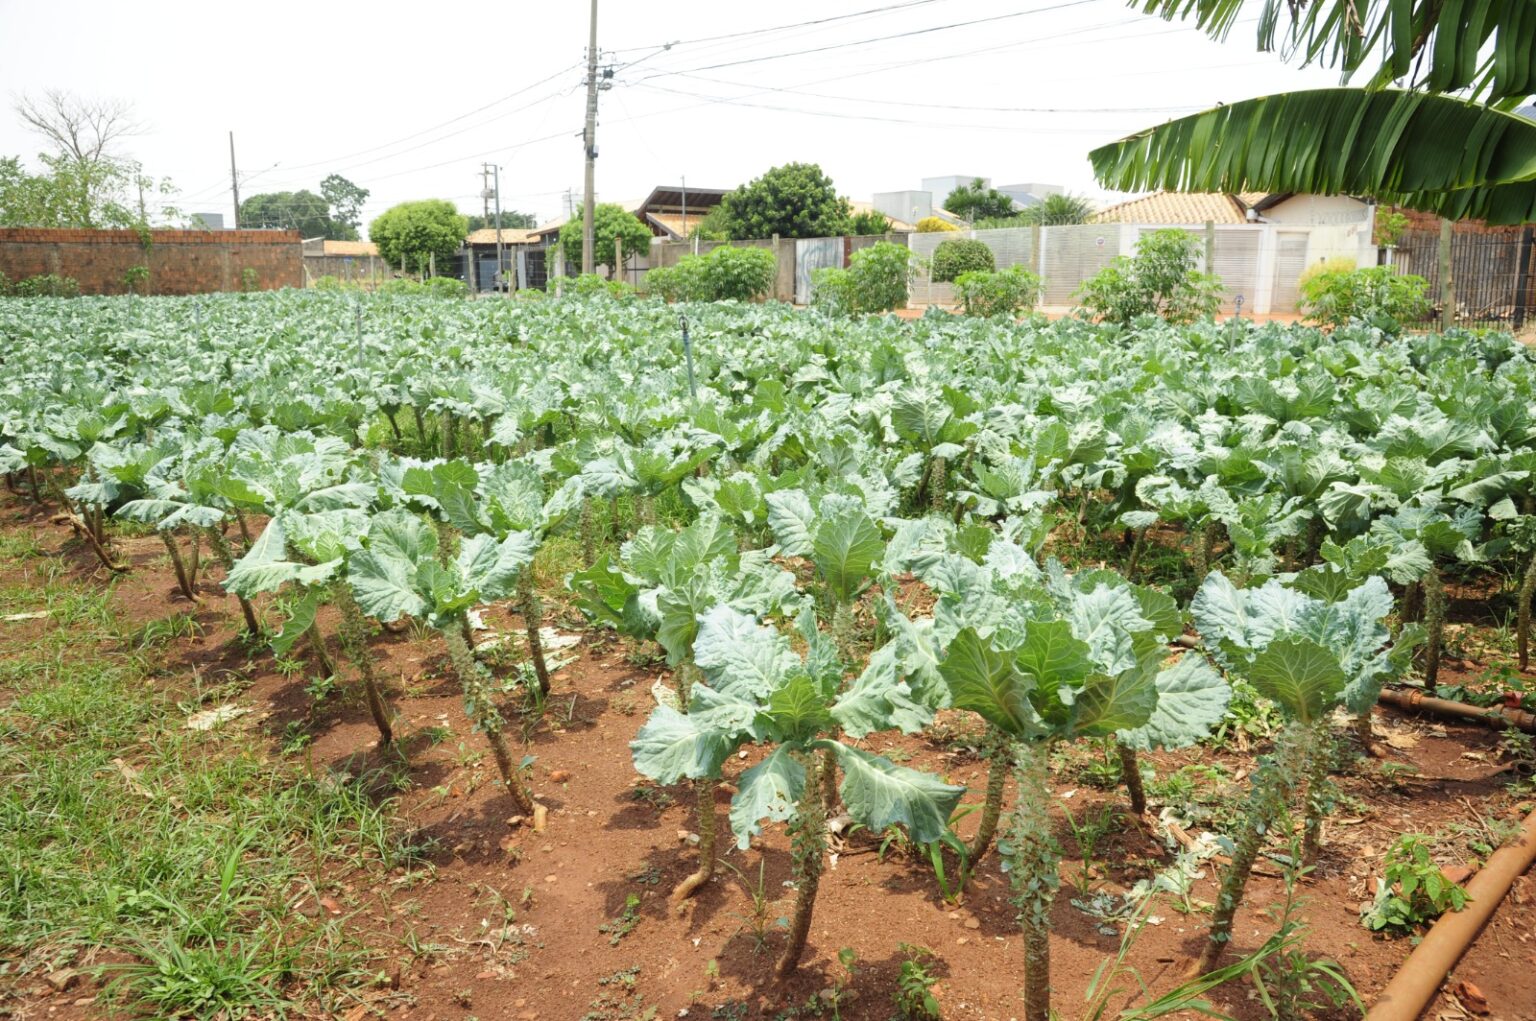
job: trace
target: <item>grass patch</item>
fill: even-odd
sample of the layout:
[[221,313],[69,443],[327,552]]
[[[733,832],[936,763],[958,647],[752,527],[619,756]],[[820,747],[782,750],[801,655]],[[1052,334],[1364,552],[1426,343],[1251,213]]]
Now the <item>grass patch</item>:
[[[369,876],[409,863],[412,850],[396,838],[388,803],[374,800],[367,779],[314,775],[273,759],[265,737],[234,722],[210,733],[187,730],[186,715],[203,704],[201,694],[173,675],[155,673],[154,651],[167,637],[188,631],[184,618],[125,632],[112,615],[109,590],[25,570],[26,543],[0,543],[0,571],[22,583],[29,605],[51,610],[44,636],[25,641],[0,633],[0,748],[0,944],[7,948],[0,974],[40,973],[64,966],[101,969],[111,1000],[156,1017],[274,1014],[317,1007],[328,1012],[343,990],[373,981],[373,954],[328,914],[296,910],[359,869]],[[23,600],[13,584],[6,599]]]

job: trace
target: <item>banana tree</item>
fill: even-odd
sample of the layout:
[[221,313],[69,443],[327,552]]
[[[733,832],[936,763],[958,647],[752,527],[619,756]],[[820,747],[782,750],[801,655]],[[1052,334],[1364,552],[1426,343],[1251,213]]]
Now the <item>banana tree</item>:
[[[1449,218],[1478,218],[1501,225],[1536,221],[1536,174],[1530,170],[1530,155],[1536,152],[1536,125],[1511,112],[1528,98],[1536,81],[1531,48],[1531,17],[1527,4],[1482,0],[1450,5],[1424,0],[1323,0],[1305,5],[1268,0],[1135,0],[1131,5],[1169,20],[1191,18],[1213,38],[1224,40],[1244,10],[1257,10],[1259,49],[1274,49],[1341,69],[1347,79],[1364,67],[1375,69],[1366,88],[1315,89],[1236,102],[1153,127],[1090,153],[1099,182],[1116,190],[1141,191],[1158,188],[1231,194],[1259,190],[1274,193],[1371,195]],[[1411,89],[1386,87],[1405,80]]]
[[533,822],[539,809],[521,776],[523,767],[514,764],[504,733],[504,722],[494,700],[487,670],[476,660],[464,636],[469,609],[511,595],[521,574],[532,562],[539,540],[529,532],[512,532],[499,540],[484,532],[466,537],[453,558],[439,558],[438,532],[420,516],[400,507],[374,515],[359,542],[361,548],[346,557],[346,578],[361,611],[386,624],[407,616],[420,619],[441,633],[464,698],[466,716],[486,738],[502,780],[526,822]]
[[1299,796],[1305,798],[1304,858],[1315,857],[1327,804],[1326,779],[1334,755],[1326,719],[1339,706],[1358,716],[1368,714],[1385,682],[1406,670],[1418,632],[1406,629],[1394,642],[1383,622],[1395,604],[1385,582],[1373,575],[1335,601],[1317,598],[1272,579],[1259,588],[1240,589],[1217,571],[1205,580],[1190,606],[1193,619],[1213,659],[1231,675],[1241,678],[1275,703],[1286,722],[1270,754],[1262,758],[1255,772],[1198,967],[1203,973],[1213,969],[1231,938],[1234,918],[1264,840]]
[[797,895],[787,943],[774,969],[781,978],[796,971],[807,942],[827,841],[827,818],[821,773],[830,759],[841,768],[841,797],[851,817],[875,834],[899,825],[918,843],[939,840],[964,789],[845,743],[839,735],[860,736],[883,729],[920,730],[931,717],[896,674],[894,653],[877,652],[846,691],[836,644],[819,630],[814,610],[803,611],[795,628],[807,651],[795,654],[789,637],[728,606],[720,606],[702,615],[694,649],[703,680],[692,686],[687,714],[660,702],[631,745],[637,770],[659,783],[719,779],[723,763],[743,744],[767,746],[768,756],[739,776],[729,819],[739,847],[746,849],[765,820],[789,823]]

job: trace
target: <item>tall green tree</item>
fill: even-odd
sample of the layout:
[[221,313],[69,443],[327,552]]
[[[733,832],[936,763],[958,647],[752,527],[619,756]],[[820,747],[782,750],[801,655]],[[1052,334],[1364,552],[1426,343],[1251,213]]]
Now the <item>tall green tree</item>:
[[1095,211],[1093,204],[1086,198],[1069,194],[1054,194],[1047,196],[1038,203],[1028,206],[1018,213],[1016,220],[1022,226],[1048,226],[1081,224],[1089,222]]
[[326,237],[333,240],[357,240],[361,224],[361,213],[370,191],[333,172],[320,182],[320,190],[328,208],[328,213],[331,223]]
[[740,240],[769,238],[775,235],[785,238],[833,237],[843,234],[850,218],[847,200],[837,194],[831,180],[817,164],[791,163],[771,169],[760,177],[726,194],[720,205],[720,226],[729,238]]
[[1012,216],[1016,210],[1012,199],[994,188],[989,188],[982,179],[976,178],[968,185],[963,185],[950,192],[943,204],[946,210],[968,221]]
[[[614,274],[613,259],[614,237],[621,238],[622,254],[626,260],[648,255],[653,234],[650,229],[635,216],[617,204],[598,204],[594,210],[594,265],[610,264],[610,279]],[[559,243],[565,254],[565,258],[579,266],[582,261],[584,225],[580,217],[574,217],[560,228]]]
[[1133,0],[1131,5],[1168,20],[1192,18],[1212,39],[1225,39],[1241,13],[1256,13],[1260,51],[1279,50],[1303,63],[1337,68],[1347,82],[1362,76],[1363,86],[1300,91],[1236,102],[1148,129],[1094,151],[1090,157],[1101,184],[1118,190],[1249,191],[1362,194],[1451,218],[1474,217],[1505,225],[1536,221],[1536,124],[1512,113],[1536,88],[1536,5],[1510,0],[1344,0]]
[[[532,229],[538,225],[535,216],[530,213],[503,209],[500,215],[502,229]],[[496,227],[496,217],[494,213],[486,216],[470,215],[467,218],[469,232]]]
[[290,229],[299,231],[303,238],[332,238],[332,222],[327,202],[323,197],[307,190],[289,192],[260,193],[250,196],[241,203],[239,211],[239,225],[246,229]]
[[409,271],[422,272],[428,268],[433,256],[444,262],[455,254],[466,235],[466,220],[449,201],[437,199],[429,199],[396,204],[369,224],[369,238],[378,245],[381,256],[392,266],[400,265],[402,258]]

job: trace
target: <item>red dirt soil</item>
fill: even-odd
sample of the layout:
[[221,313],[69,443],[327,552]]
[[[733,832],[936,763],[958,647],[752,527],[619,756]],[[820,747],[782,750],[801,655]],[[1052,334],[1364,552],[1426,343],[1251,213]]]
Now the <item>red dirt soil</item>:
[[[724,867],[680,916],[667,910],[667,892],[694,868],[695,854],[679,836],[694,828],[690,790],[668,790],[659,809],[641,798],[627,745],[650,712],[656,667],[635,667],[632,647],[598,631],[581,631],[573,662],[556,672],[547,711],[528,742],[535,796],[551,808],[546,833],[507,826],[514,811],[479,737],[470,731],[439,640],[417,640],[409,629],[375,638],[379,677],[391,687],[410,757],[410,785],[395,802],[400,824],[436,841],[428,870],[316,877],[335,904],[304,906],[307,915],[339,908],[347,925],[378,949],[389,985],[363,991],[345,1019],[565,1021],[589,1018],[771,1018],[844,980],[837,951],[851,946],[859,957],[840,1016],[848,1021],[889,1021],[904,942],[930,948],[945,1019],[1009,1019],[1021,1015],[1022,946],[997,854],[987,858],[959,906],[943,903],[928,865],[895,852],[881,859],[876,841],[855,834],[827,866],[801,971],[787,984],[770,980],[782,936],[774,920],[791,912],[790,859],[782,825],[745,853],[734,848],[725,816],[731,790],[722,784],[716,799],[724,860],[755,881],[761,863],[770,904],[766,945],[758,950],[746,920],[753,910],[744,883]],[[1383,781],[1372,764],[1339,779],[1347,800],[1328,825],[1323,859],[1302,884],[1309,950],[1338,960],[1368,1004],[1411,950],[1410,939],[1375,937],[1357,921],[1388,846],[1404,832],[1433,833],[1483,815],[1516,820],[1520,809],[1503,790],[1492,731],[1377,712],[1396,761],[1418,770],[1414,777]],[[202,579],[201,635],[175,641],[167,653],[175,672],[249,679],[237,701],[256,710],[230,726],[260,727],[271,735],[275,757],[286,726],[298,721],[314,738],[297,759],[302,768],[357,773],[381,766],[376,733],[349,677],[344,694],[313,708],[301,678],[276,673],[270,654],[248,654],[235,639],[240,613],[211,570]],[[1536,877],[1522,878],[1451,979],[1475,983],[1496,1019],[1536,1020]],[[1087,981],[1120,942],[1070,902],[1083,867],[1064,814],[1057,814],[1064,884],[1053,915],[1054,1002],[1064,1018],[1081,1016]],[[1155,993],[1173,986],[1200,947],[1206,918],[1160,902],[1128,958]],[[187,611],[160,543],[152,539],[118,539],[116,546],[132,569],[114,590],[117,611],[134,624]],[[923,739],[876,735],[861,744],[970,786],[967,802],[980,802],[986,767],[963,747],[964,718],[946,714]],[[1172,859],[1161,843],[1134,822],[1107,837],[1091,874],[1096,890],[1122,892]],[[0,528],[30,530],[48,553],[67,558],[83,579],[96,569],[90,555],[61,528],[7,496],[0,501]],[[1273,865],[1254,878],[1234,933],[1237,951],[1252,951],[1274,930],[1266,912],[1284,892]],[[55,993],[34,979],[25,985],[17,1016],[66,1019],[104,1017],[86,990]],[[1099,806],[1121,804],[1120,793],[1087,787],[1069,767],[1055,771],[1057,802],[1081,820]],[[1252,757],[1200,749],[1148,757],[1162,777],[1187,761],[1217,762],[1241,777]],[[1234,983],[1211,994],[1215,1006],[1244,1020],[1266,1017],[1250,985]],[[638,923],[618,939],[598,928],[623,915],[629,895],[639,896]],[[491,629],[516,641],[521,624],[499,605],[484,614]],[[569,632],[577,619],[549,593],[549,623]],[[1444,992],[1425,1017],[1467,1017]],[[1208,867],[1193,896],[1211,902],[1216,870]],[[439,950],[418,958],[407,949],[406,932]],[[758,759],[753,753],[727,765],[728,778]],[[613,975],[634,968],[631,992]],[[506,706],[514,745],[519,735],[514,710]],[[516,912],[505,929],[502,899]],[[1240,800],[1240,781],[1222,801]]]

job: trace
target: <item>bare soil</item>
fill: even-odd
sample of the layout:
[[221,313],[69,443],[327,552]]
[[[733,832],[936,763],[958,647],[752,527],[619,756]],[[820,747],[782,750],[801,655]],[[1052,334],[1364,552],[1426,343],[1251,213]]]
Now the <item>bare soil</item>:
[[[692,791],[651,789],[637,779],[627,746],[651,710],[651,684],[666,675],[629,645],[597,631],[579,631],[578,618],[549,593],[547,624],[581,635],[540,719],[527,726],[534,793],[550,810],[546,833],[507,825],[514,811],[481,739],[468,728],[440,641],[408,629],[375,638],[379,677],[390,687],[409,754],[408,786],[392,796],[401,826],[430,842],[427,865],[381,878],[369,873],[317,876],[329,902],[302,906],[304,915],[334,914],[380,952],[380,985],[362,990],[346,1021],[376,1016],[427,1021],[775,1017],[846,980],[837,953],[849,946],[859,955],[840,1013],[848,1021],[888,1021],[905,943],[930,948],[944,1018],[1001,1020],[1020,1016],[1023,951],[997,855],[989,856],[959,905],[944,903],[928,864],[857,834],[839,846],[823,878],[807,953],[797,978],[777,985],[770,976],[793,895],[787,841],[780,826],[747,851],[736,850],[727,833],[728,781],[715,794],[724,860],[754,882],[761,866],[769,904],[764,942],[754,937],[748,885],[724,867],[680,915],[668,910],[667,893],[695,867]],[[1529,809],[1506,794],[1493,731],[1379,712],[1376,722],[1391,759],[1412,771],[1384,779],[1378,762],[1364,761],[1338,779],[1346,798],[1328,825],[1324,857],[1302,884],[1308,949],[1337,960],[1368,1004],[1410,952],[1411,939],[1374,936],[1359,924],[1359,906],[1370,898],[1385,850],[1404,832],[1438,833],[1487,818],[1517,821]],[[238,684],[237,701],[256,710],[233,725],[264,728],[277,756],[291,724],[313,738],[294,758],[305,769],[363,773],[389,766],[354,684],[316,707],[299,676],[277,673],[270,653],[245,649],[236,636],[239,608],[217,587],[217,568],[204,574],[198,607],[180,595],[158,539],[130,538],[115,542],[130,570],[114,590],[118,613],[133,623],[193,612],[203,632],[170,645],[167,683],[189,685],[191,675]],[[1122,892],[1172,859],[1144,822],[1126,817],[1085,864],[1062,812],[1056,830],[1065,854],[1052,943],[1055,1004],[1065,1018],[1080,1017],[1087,981],[1120,940],[1072,903],[1078,876],[1095,891]],[[1525,876],[1445,986],[1473,982],[1498,1020],[1536,1020],[1536,877]],[[1205,913],[1182,914],[1169,903],[1139,937],[1128,959],[1155,993],[1177,984],[1204,937]],[[966,721],[947,716],[923,739],[875,735],[864,746],[969,785],[979,803],[986,767],[966,747]],[[64,530],[10,496],[0,498],[0,529],[26,530],[83,576],[96,574],[95,560]],[[1274,930],[1267,912],[1284,893],[1277,866],[1256,875],[1234,933],[1237,952],[1253,950]],[[58,993],[35,981],[21,992],[20,1016],[66,1019],[102,1016],[79,988]],[[1216,801],[1238,804],[1250,754],[1205,749],[1148,757],[1161,777],[1191,761],[1223,766],[1231,779]],[[1057,804],[1080,820],[1123,796],[1085,783],[1079,756],[1055,770]],[[1210,997],[1219,1008],[1244,1020],[1266,1017],[1249,984],[1231,984]],[[500,606],[485,613],[491,631],[518,642],[522,623]],[[1424,1015],[1433,1019],[1471,1016],[1447,991]],[[632,895],[640,899],[632,930],[612,928]],[[1215,868],[1192,892],[1197,902],[1215,899]],[[757,759],[750,755],[727,766],[727,780]],[[1449,843],[1443,865],[1472,856]]]

